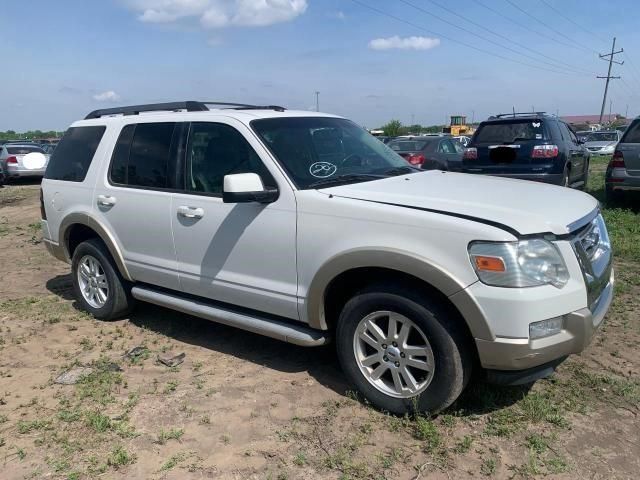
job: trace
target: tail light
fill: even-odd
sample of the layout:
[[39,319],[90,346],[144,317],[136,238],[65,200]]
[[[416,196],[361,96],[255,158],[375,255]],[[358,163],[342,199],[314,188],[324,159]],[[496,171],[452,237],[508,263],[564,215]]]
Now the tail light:
[[473,147],[469,147],[464,149],[463,158],[463,160],[475,160],[479,157],[478,156],[477,148]]
[[425,162],[425,158],[424,155],[420,154],[411,154],[407,157],[407,161],[412,165],[421,165]]
[[622,168],[626,169],[626,167],[623,154],[620,150],[616,150],[613,155],[609,163],[609,168]]
[[18,164],[18,161],[16,156],[8,156],[6,162],[8,164]]
[[46,220],[47,218],[44,204],[43,195],[43,191],[41,186],[39,195],[40,203],[40,211],[42,220]]
[[559,150],[557,145],[538,145],[533,147],[531,158],[554,158],[558,156]]

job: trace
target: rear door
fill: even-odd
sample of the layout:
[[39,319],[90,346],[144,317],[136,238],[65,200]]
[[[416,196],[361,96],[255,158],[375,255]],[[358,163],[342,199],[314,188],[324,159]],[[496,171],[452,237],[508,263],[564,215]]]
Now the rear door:
[[570,182],[582,180],[586,164],[586,158],[585,149],[578,141],[578,139],[574,132],[563,122],[558,122],[558,125],[561,131],[567,150],[568,161],[569,161],[571,167]]
[[439,142],[437,150],[437,159],[440,165],[436,168],[457,170],[459,168],[462,157],[463,150],[459,142],[456,140],[445,138]]
[[617,148],[623,155],[628,175],[635,176],[640,176],[640,119],[636,119],[629,127],[624,134]]
[[532,151],[534,146],[550,143],[551,136],[547,126],[543,119],[517,118],[482,123],[469,146],[477,148],[477,159],[470,161],[465,167],[467,171],[499,174],[506,174],[531,173]]
[[96,184],[94,195],[94,207],[96,214],[107,230],[115,235],[122,251],[127,268],[134,280],[177,290],[179,286],[178,265],[171,230],[171,193],[176,189],[178,170],[178,158],[183,151],[187,124],[171,122],[133,123],[124,125],[120,133],[108,167]]

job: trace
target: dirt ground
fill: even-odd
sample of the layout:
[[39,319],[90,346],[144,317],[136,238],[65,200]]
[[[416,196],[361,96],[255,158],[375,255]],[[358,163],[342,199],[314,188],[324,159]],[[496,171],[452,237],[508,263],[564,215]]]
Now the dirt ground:
[[[0,477],[4,479],[42,478],[311,479],[528,478],[542,476],[583,479],[638,478],[640,469],[640,267],[634,255],[617,259],[617,297],[606,323],[587,351],[566,361],[553,378],[537,382],[533,387],[499,388],[474,381],[453,408],[435,418],[397,418],[368,407],[348,387],[337,363],[332,346],[314,349],[298,347],[141,303],[128,320],[99,322],[75,309],[68,266],[49,257],[41,243],[37,184],[21,184],[0,188]],[[93,369],[74,386],[53,383],[57,375],[77,365]],[[184,364],[171,368],[157,363],[157,355],[186,353]],[[123,355],[137,345],[142,347],[136,356]]]

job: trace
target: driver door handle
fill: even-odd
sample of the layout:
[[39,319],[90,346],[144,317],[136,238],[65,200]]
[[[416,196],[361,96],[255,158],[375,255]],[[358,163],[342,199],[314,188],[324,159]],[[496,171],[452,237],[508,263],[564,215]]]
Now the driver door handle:
[[187,218],[201,219],[204,215],[204,209],[197,207],[183,206],[179,206],[177,210],[178,215]]

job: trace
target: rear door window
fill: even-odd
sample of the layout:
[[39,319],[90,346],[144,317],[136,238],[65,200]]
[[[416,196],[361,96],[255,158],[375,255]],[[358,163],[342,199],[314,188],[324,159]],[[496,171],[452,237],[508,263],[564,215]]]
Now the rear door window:
[[620,143],[640,143],[640,120],[635,120],[625,133]]
[[176,122],[168,122],[166,123],[144,123],[125,126],[121,132],[113,153],[110,171],[110,179],[112,183],[133,187],[155,189],[168,189],[175,188],[175,182],[176,160],[175,153],[178,140],[174,134],[176,130]]
[[537,119],[532,120],[530,119],[524,120],[517,120],[494,123],[486,123],[482,125],[476,135],[476,143],[516,143],[522,141],[533,141],[546,139],[544,124],[543,120]]
[[68,129],[53,153],[48,164],[44,177],[48,179],[78,182],[82,182],[85,178],[94,156],[106,129],[106,126],[87,126],[85,127],[72,127]]

